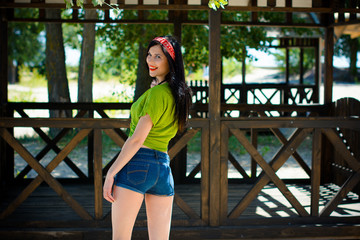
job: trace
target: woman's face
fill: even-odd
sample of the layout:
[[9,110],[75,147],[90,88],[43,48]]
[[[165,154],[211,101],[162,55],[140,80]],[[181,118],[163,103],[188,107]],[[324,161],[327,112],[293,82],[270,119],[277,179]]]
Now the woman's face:
[[161,46],[159,45],[154,45],[149,49],[146,60],[147,63],[149,68],[149,75],[156,78],[158,83],[164,80],[166,76],[169,72],[169,68],[168,61],[165,55],[162,50]]

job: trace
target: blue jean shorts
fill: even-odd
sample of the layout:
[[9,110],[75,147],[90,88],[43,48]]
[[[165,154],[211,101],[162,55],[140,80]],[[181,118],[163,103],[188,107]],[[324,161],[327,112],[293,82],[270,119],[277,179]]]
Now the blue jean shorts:
[[165,196],[174,196],[174,182],[170,167],[170,159],[167,153],[147,148],[140,148],[138,152],[133,157],[115,176],[114,181],[114,185],[145,194],[145,193],[149,194]]

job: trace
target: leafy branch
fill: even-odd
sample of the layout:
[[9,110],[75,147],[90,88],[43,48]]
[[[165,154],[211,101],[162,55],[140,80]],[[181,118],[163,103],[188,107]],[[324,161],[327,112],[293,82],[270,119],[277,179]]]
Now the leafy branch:
[[[220,8],[220,7],[224,9],[225,6],[228,5],[228,0],[209,0],[208,4],[209,8],[210,8],[216,11],[216,10]],[[118,4],[110,4],[106,2],[104,1],[106,0],[92,0],[93,5],[95,6],[99,5],[102,6],[103,4],[108,6],[113,9],[114,9],[116,14],[120,12],[120,10],[118,6]],[[83,8],[84,0],[64,0],[65,4],[66,4],[66,8],[70,8],[74,6],[74,2],[76,1],[76,5],[79,7]]]

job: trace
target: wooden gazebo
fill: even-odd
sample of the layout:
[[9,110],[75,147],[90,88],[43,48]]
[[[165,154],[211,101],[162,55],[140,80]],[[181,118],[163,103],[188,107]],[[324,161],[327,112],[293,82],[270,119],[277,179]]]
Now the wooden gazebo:
[[[44,8],[64,9],[65,5],[62,0],[14,0],[0,2],[0,90],[1,94],[0,129],[0,178],[1,182],[0,239],[109,239],[111,235],[110,205],[102,199],[102,180],[110,164],[103,166],[102,134],[109,136],[121,148],[126,138],[125,130],[129,124],[129,119],[110,119],[104,110],[111,109],[129,109],[131,103],[16,103],[8,101],[7,67],[8,61],[8,23],[12,21],[25,22],[69,22],[76,23],[89,22],[146,24],[151,23],[174,24],[174,35],[181,37],[181,26],[188,24],[207,24],[209,28],[209,80],[207,85],[193,86],[194,90],[205,94],[199,101],[195,102],[188,130],[171,144],[169,151],[177,183],[172,225],[171,239],[270,239],[275,238],[300,239],[358,239],[360,235],[360,189],[360,131],[360,102],[347,98],[332,102],[334,29],[338,27],[357,26],[359,21],[360,6],[358,1],[320,0],[230,0],[225,10],[211,11],[204,0],[173,1],[155,0],[112,0],[107,2],[118,3],[119,8],[141,11],[164,10],[170,12],[167,20],[146,20],[141,13],[137,20],[112,19],[109,13],[110,8],[104,5],[95,7],[105,12],[103,19],[85,20],[78,17],[78,11],[75,7],[71,19],[45,19]],[[249,93],[256,94],[251,85],[227,86],[222,83],[221,69],[220,30],[222,25],[268,27],[266,26],[318,28],[324,29],[324,99],[319,100],[319,86],[321,82],[319,39],[286,38],[280,41],[279,47],[312,47],[318,50],[315,83],[311,86],[300,85],[265,86],[282,92],[283,99],[291,99],[291,104],[286,100],[278,104],[271,104],[271,95],[266,103],[249,104],[244,96]],[[32,127],[47,145],[35,156],[13,136],[13,128]],[[259,152],[257,138],[264,131],[272,133],[282,144],[278,152],[268,162]],[[200,134],[201,146],[199,163],[187,174],[183,150],[196,134]],[[281,179],[276,173],[292,155],[309,177],[305,179]],[[84,138],[88,138],[88,173],[84,174],[70,159],[69,154]],[[74,118],[31,118],[25,113],[27,109],[63,110],[70,109],[79,111]],[[247,173],[229,150],[229,136],[234,136],[251,158],[251,169]],[[251,13],[251,18],[245,22],[224,22],[221,17],[223,11],[245,11]],[[50,174],[63,161],[78,175],[76,179],[59,179]],[[142,208],[136,223],[133,239],[147,239],[145,214]],[[25,19],[12,15],[13,8],[39,8],[39,18]],[[258,16],[258,12],[284,12],[286,16],[282,22],[262,22]],[[307,165],[297,149],[307,139],[312,139],[311,166]],[[209,18],[207,22],[187,19],[187,12],[193,10],[209,11]],[[23,158],[28,164],[21,173],[14,176],[14,152]],[[226,103],[223,92],[227,87],[230,92],[240,91],[239,103]],[[61,149],[56,143],[72,129],[79,129],[68,144]],[[293,23],[292,14],[303,13],[313,17],[311,22]],[[229,161],[240,174],[241,179],[228,179],[228,165]],[[46,167],[39,163],[50,149],[57,154]],[[43,127],[62,129],[53,139],[43,131]],[[33,168],[39,176],[28,180],[25,174]],[[102,118],[83,118],[84,114],[98,112]],[[239,111],[239,117],[231,117],[228,111]],[[293,129],[288,137],[279,129]],[[93,4],[84,4],[84,8],[94,8]],[[256,166],[261,168],[261,173],[257,174]],[[277,112],[276,118],[269,112]],[[21,116],[15,118],[15,111]]]

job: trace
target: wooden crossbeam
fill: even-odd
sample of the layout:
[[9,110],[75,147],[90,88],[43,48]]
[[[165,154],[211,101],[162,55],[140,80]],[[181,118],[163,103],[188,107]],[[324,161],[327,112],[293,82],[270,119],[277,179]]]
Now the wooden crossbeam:
[[[65,128],[60,131],[55,137],[54,139],[50,139],[40,128],[32,127],[47,144],[36,156],[35,159],[39,162],[52,148],[57,155],[61,150],[57,147],[56,143],[66,135],[70,130],[70,128]],[[87,178],[85,174],[67,157],[63,160],[80,178],[85,179]],[[32,168],[28,165],[15,177],[18,179],[20,179],[24,177]],[[23,109],[16,109],[17,112],[24,118],[29,118],[29,116],[25,113]],[[75,118],[79,118],[85,115],[87,111],[83,110],[79,111]]]
[[200,131],[200,128],[196,129],[192,128],[194,129],[190,129],[187,131],[185,133],[173,146],[169,149],[168,154],[171,160],[180,152],[195,135],[196,133]]
[[[114,131],[116,131],[117,134],[121,136],[125,141],[128,137],[121,129],[115,128]],[[109,118],[109,116],[105,113],[103,109],[96,109],[96,110],[102,118]]]
[[308,216],[309,214],[304,208],[298,201],[296,198],[286,186],[284,182],[277,176],[273,168],[265,161],[261,155],[257,150],[248,140],[244,134],[238,129],[232,129],[230,130],[239,141],[254,159],[263,170],[265,173],[272,181],[277,187],[283,195],[291,204],[299,214],[301,216]]
[[355,158],[347,148],[347,147],[339,135],[337,134],[335,129],[322,129],[321,131],[325,134],[332,144],[334,148],[345,160],[353,170],[354,172],[345,182],[335,196],[326,204],[325,208],[321,211],[320,216],[329,216],[336,208],[342,201],[346,196],[360,181],[360,161]]
[[360,171],[360,161],[355,158],[350,152],[347,148],[343,141],[337,133],[335,129],[322,129],[322,131],[327,137],[332,144],[335,150],[336,151],[341,155],[343,156],[345,160],[354,171]]
[[[297,129],[290,138],[289,140],[281,149],[276,155],[271,162],[271,167],[273,171],[277,171],[286,161],[290,157],[293,152],[293,150],[297,148],[311,131],[313,130],[310,128],[306,129]],[[261,191],[264,186],[269,183],[271,179],[268,175],[263,172],[259,177],[256,183],[252,188],[243,198],[237,205],[230,213],[228,217],[232,219],[236,218],[241,215],[241,214],[256,197]]]
[[320,215],[321,217],[326,216],[330,216],[330,215],[337,207],[347,195],[360,181],[360,171],[357,171],[350,176],[341,187],[334,197],[329,201],[321,212]]
[[241,166],[236,159],[232,154],[231,152],[228,152],[229,160],[231,163],[240,174],[242,175],[244,179],[249,179],[249,177],[246,172]]
[[189,172],[188,178],[194,178],[197,173],[201,171],[201,162],[199,162],[193,169],[190,173]]
[[176,192],[174,196],[174,201],[177,205],[189,218],[194,219],[200,219],[200,216],[184,201]]
[[[311,172],[311,170],[297,151],[294,151],[292,155],[294,158],[299,164],[303,169],[310,178]],[[275,136],[279,139],[282,144],[286,144],[288,141],[284,135],[283,135],[279,129],[271,128],[270,130],[272,131]]]
[[0,135],[33,169],[39,174],[18,196],[0,215],[0,219],[3,219],[10,215],[22,202],[26,200],[29,195],[44,181],[75,211],[80,217],[86,220],[92,220],[92,216],[70,195],[54,177],[50,174],[60,163],[81,141],[84,138],[91,132],[91,129],[84,129],[79,131],[79,132],[50,163],[49,163],[45,169],[33,156],[5,129],[1,127],[0,131]]

